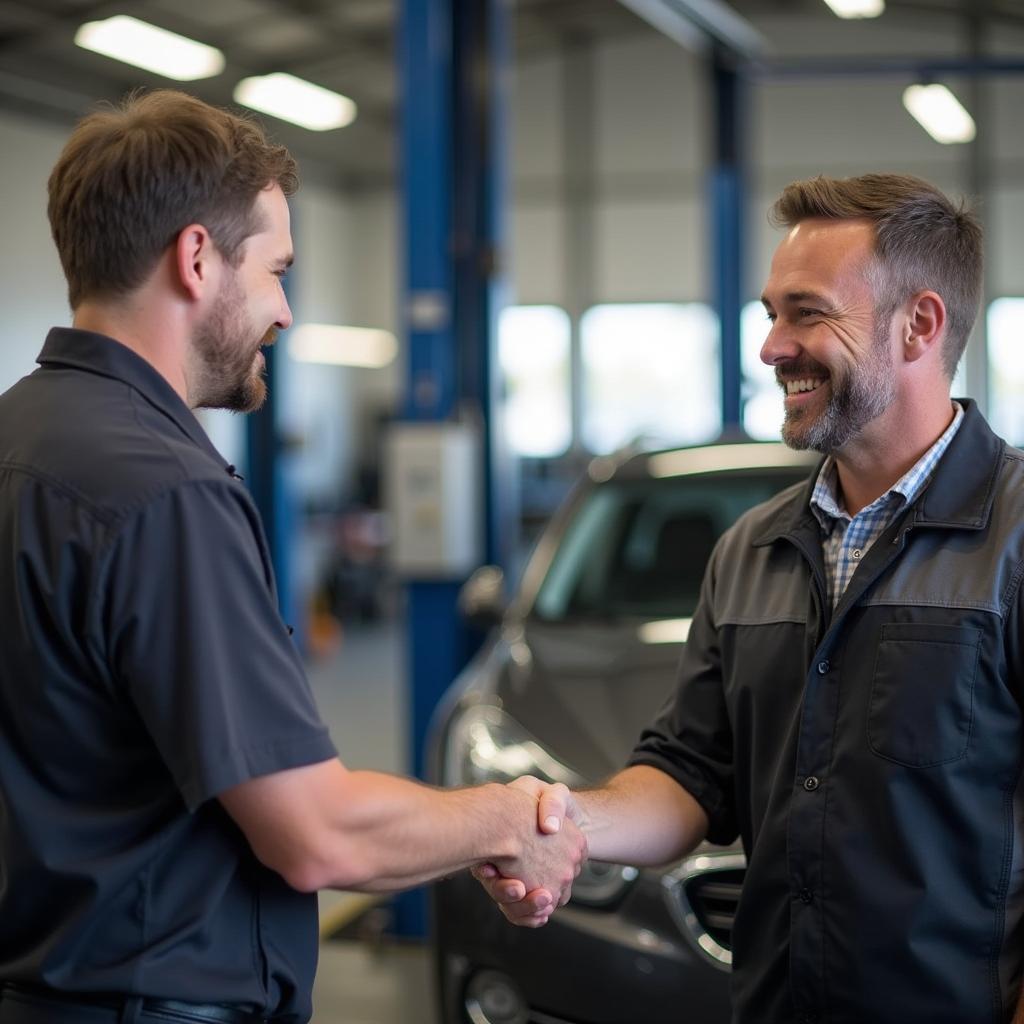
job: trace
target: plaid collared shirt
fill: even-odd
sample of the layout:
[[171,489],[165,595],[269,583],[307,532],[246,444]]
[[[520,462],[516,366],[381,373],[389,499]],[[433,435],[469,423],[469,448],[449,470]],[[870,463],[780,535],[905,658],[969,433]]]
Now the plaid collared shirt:
[[857,567],[872,545],[906,505],[914,500],[930,479],[938,462],[959,428],[964,415],[962,406],[954,402],[955,413],[953,421],[941,436],[911,469],[887,491],[852,517],[839,505],[837,471],[834,459],[830,455],[824,462],[817,478],[809,505],[821,527],[826,578],[834,608],[851,580]]

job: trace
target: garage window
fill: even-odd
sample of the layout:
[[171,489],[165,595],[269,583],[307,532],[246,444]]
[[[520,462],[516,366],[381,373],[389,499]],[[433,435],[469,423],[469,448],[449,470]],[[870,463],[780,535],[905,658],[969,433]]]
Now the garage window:
[[717,317],[704,303],[601,304],[588,310],[581,319],[582,405],[582,442],[588,450],[603,455],[635,441],[648,445],[694,444],[712,439],[721,431],[720,362]]
[[544,458],[560,455],[568,449],[571,440],[570,367],[571,320],[565,310],[553,305],[508,306],[500,314],[498,327],[499,359],[504,382],[503,424],[510,449],[520,456]]
[[988,307],[987,321],[989,377],[989,405],[990,421],[994,430],[1012,444],[1019,445],[1024,441],[1024,348],[1021,343],[1024,332],[1024,297],[1005,297],[994,300]]
[[774,368],[760,361],[760,351],[770,327],[764,306],[759,300],[745,303],[741,313],[741,365],[743,377],[742,392],[742,422],[745,432],[756,440],[780,440],[784,413],[783,394],[775,379]]

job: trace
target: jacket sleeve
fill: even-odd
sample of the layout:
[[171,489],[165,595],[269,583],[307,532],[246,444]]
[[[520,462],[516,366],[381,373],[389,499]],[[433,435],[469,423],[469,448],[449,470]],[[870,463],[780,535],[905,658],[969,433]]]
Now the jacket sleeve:
[[733,737],[722,685],[720,641],[713,614],[716,567],[722,545],[718,545],[705,573],[700,597],[681,658],[675,690],[653,721],[645,728],[629,760],[629,764],[653,766],[668,774],[695,798],[709,817],[708,839],[713,843],[728,844],[736,839],[738,831],[734,797]]

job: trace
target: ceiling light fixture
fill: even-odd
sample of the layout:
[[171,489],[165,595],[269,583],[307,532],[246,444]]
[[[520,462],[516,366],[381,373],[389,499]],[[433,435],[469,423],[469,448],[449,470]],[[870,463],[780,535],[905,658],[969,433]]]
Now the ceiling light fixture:
[[825,0],[826,5],[839,17],[846,19],[857,19],[874,18],[879,16],[885,11],[885,0]]
[[388,365],[395,359],[398,350],[397,341],[393,334],[385,330],[325,324],[307,323],[294,328],[290,333],[288,341],[288,353],[295,361],[367,368],[382,368]]
[[234,91],[235,102],[314,131],[326,131],[346,126],[355,119],[357,111],[356,104],[349,98],[286,73],[273,73],[268,75],[246,78],[239,82]]
[[940,84],[919,85],[910,85],[903,93],[903,103],[906,109],[937,142],[945,144],[965,143],[974,140],[976,133],[976,126],[972,117],[948,88]]
[[81,25],[76,33],[74,41],[80,47],[178,81],[191,81],[218,75],[225,67],[224,54],[218,49],[155,26],[127,15],[117,15],[101,21],[88,22]]

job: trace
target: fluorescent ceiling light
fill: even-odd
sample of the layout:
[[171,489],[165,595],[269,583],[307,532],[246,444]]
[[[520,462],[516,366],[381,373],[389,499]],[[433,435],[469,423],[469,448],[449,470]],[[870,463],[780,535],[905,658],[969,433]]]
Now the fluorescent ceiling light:
[[323,324],[306,323],[292,330],[289,336],[288,349],[291,358],[301,362],[321,363],[368,368],[381,368],[391,363],[397,354],[397,342],[394,335],[384,330]]
[[949,89],[940,84],[910,86],[903,92],[903,102],[906,109],[936,141],[945,144],[965,143],[975,139],[976,129],[974,120]]
[[825,2],[835,14],[841,18],[848,19],[871,18],[877,17],[885,11],[885,0],[825,0]]
[[217,75],[225,68],[224,54],[218,49],[157,27],[127,15],[117,15],[104,20],[84,23],[76,32],[75,43],[81,47],[179,81],[191,81]]
[[355,119],[357,111],[356,104],[349,98],[286,73],[275,73],[243,79],[235,88],[234,99],[240,104],[314,131],[326,131],[346,126]]

